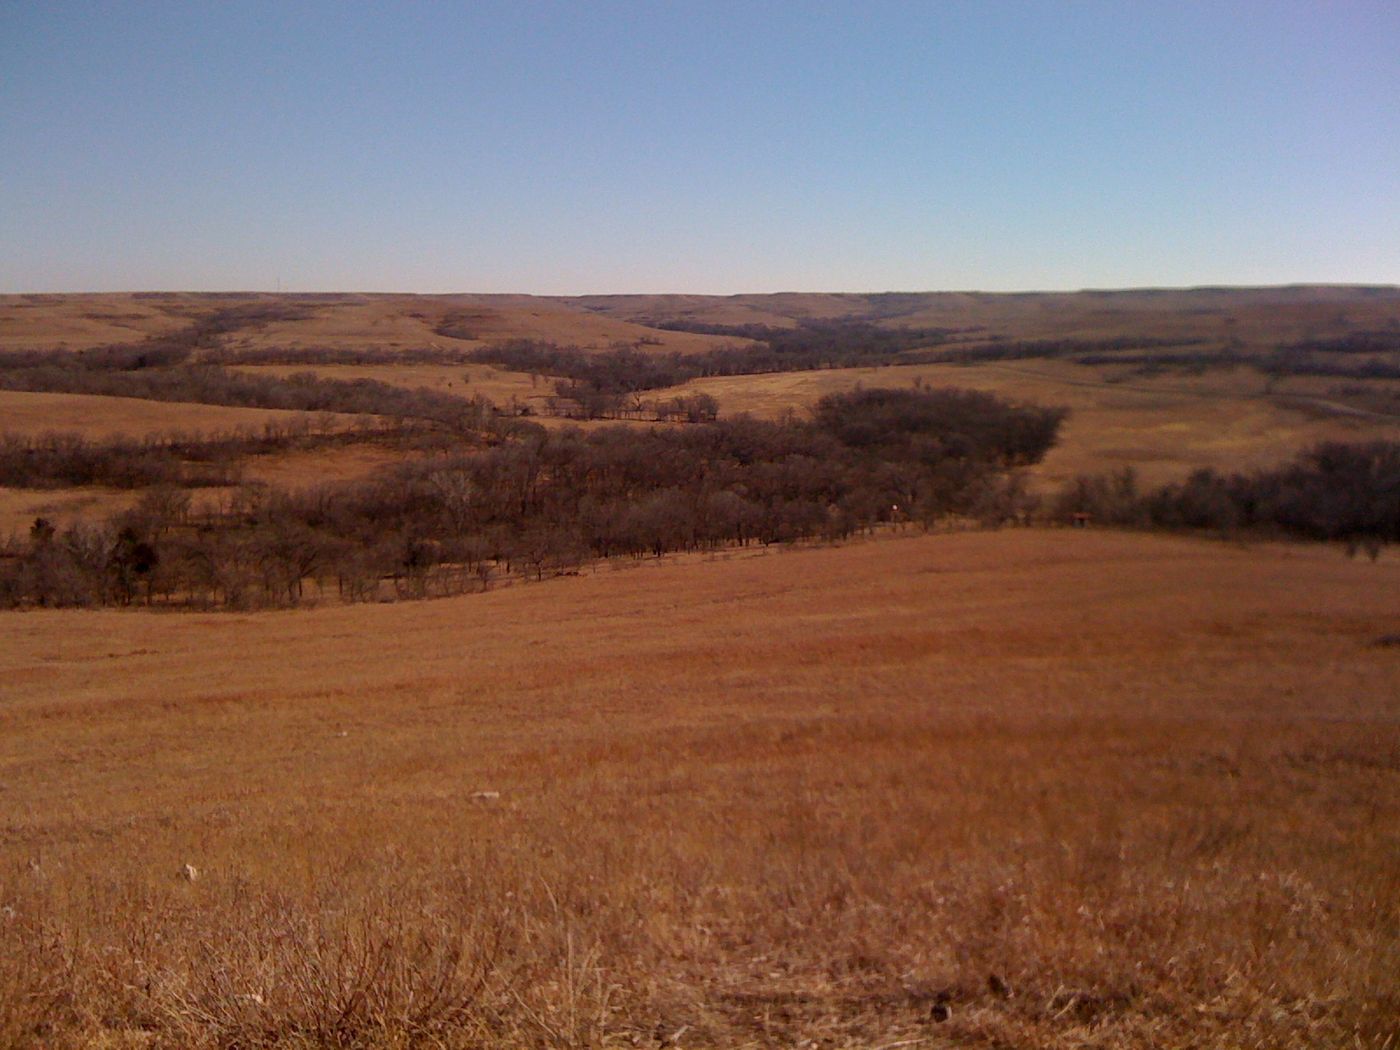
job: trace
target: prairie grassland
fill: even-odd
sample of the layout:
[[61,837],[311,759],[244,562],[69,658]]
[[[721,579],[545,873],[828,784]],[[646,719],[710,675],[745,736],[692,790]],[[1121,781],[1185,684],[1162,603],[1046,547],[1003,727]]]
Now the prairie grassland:
[[502,406],[516,400],[523,402],[545,397],[553,392],[553,380],[533,380],[526,374],[498,369],[492,366],[479,364],[447,365],[405,364],[373,365],[319,365],[271,365],[237,366],[235,370],[257,375],[267,375],[284,378],[297,373],[309,371],[328,379],[341,380],[369,379],[409,389],[424,388],[465,397],[483,396]]
[[1137,289],[1059,293],[1020,293],[932,292],[883,295],[808,293],[746,294],[731,296],[659,295],[584,296],[560,302],[611,318],[639,321],[660,318],[729,325],[755,323],[782,327],[801,321],[861,317],[899,326],[963,329],[968,338],[1055,339],[1098,339],[1124,336],[1237,343],[1247,351],[1269,350],[1280,344],[1347,330],[1388,328],[1400,321],[1400,291],[1394,287],[1297,286],[1205,289]]
[[62,528],[74,523],[94,524],[130,509],[142,497],[139,491],[114,489],[96,486],[70,487],[55,489],[22,489],[0,486],[0,538],[26,533],[37,517],[43,517]]
[[[544,414],[555,387],[555,380],[548,377],[531,378],[528,374],[478,364],[464,365],[271,365],[237,366],[236,371],[284,377],[300,372],[312,372],[326,379],[339,380],[369,379],[407,389],[428,389],[461,397],[483,396],[505,411],[516,405],[528,407],[533,411],[531,421],[547,427],[577,427],[584,430],[610,426],[650,426],[669,425],[647,420],[626,420],[608,419],[578,420]],[[644,391],[643,398],[649,397],[656,392]]]
[[242,462],[242,476],[245,482],[262,483],[285,489],[298,489],[330,482],[348,481],[362,478],[381,468],[404,459],[404,453],[371,443],[347,446],[277,452],[272,454],[246,457]]
[[105,344],[130,342],[154,335],[168,334],[188,324],[188,318],[164,301],[123,294],[0,295],[0,350],[69,348],[78,349]]
[[[229,345],[248,347],[414,348],[527,338],[595,348],[638,342],[661,351],[698,352],[735,341],[729,337],[659,330],[648,326],[664,319],[727,325],[760,324],[786,328],[804,320],[864,319],[897,326],[961,329],[968,338],[1053,339],[1109,339],[1130,335],[1236,345],[1252,353],[1307,338],[1364,330],[1383,330],[1400,321],[1400,290],[1391,288],[1321,287],[1148,290],[1026,294],[916,293],[887,296],[815,293],[719,296],[691,295],[639,295],[560,297],[485,295],[182,293],[0,295],[0,352],[10,349],[83,348],[169,334],[216,310],[251,303],[294,306],[302,316],[243,328],[229,336]],[[448,320],[471,338],[445,337],[435,330]]]
[[[487,341],[526,338],[598,348],[645,339],[647,345],[663,351],[695,352],[731,343],[732,339],[692,333],[657,331],[620,318],[601,316],[561,300],[523,295],[289,294],[107,293],[99,294],[0,295],[0,351],[19,349],[81,349],[169,334],[218,309],[250,303],[293,304],[303,313],[298,319],[273,321],[238,330],[227,339],[228,345],[239,347],[309,347],[398,349],[445,345],[468,347]],[[438,333],[435,328],[449,318],[464,320],[474,338],[449,338]]]
[[[96,441],[120,438],[137,440],[175,434],[212,436],[250,430],[257,432],[270,423],[291,427],[310,418],[318,424],[348,424],[356,417],[266,409],[243,408],[103,396],[0,391],[0,431],[38,438],[47,433],[75,434]],[[91,486],[50,489],[18,489],[0,485],[0,537],[26,530],[37,516],[47,517],[61,527],[77,522],[96,523],[133,506],[142,493]],[[372,448],[353,448],[248,458],[248,480],[290,485],[360,476],[393,457]]]
[[245,429],[259,430],[268,423],[290,425],[309,418],[350,423],[355,417],[321,413],[313,415],[290,410],[232,407],[194,403],[155,401],[137,398],[0,390],[0,432],[37,436],[47,433],[73,433],[90,440],[118,437],[139,439],[177,433],[191,435],[227,433]]
[[890,366],[703,378],[657,394],[708,392],[719,400],[722,416],[746,412],[764,418],[777,418],[789,411],[802,412],[824,395],[866,387],[900,387],[918,383],[985,390],[1013,399],[1071,408],[1058,445],[1031,474],[1049,489],[1080,473],[1109,471],[1132,465],[1146,483],[1156,484],[1179,479],[1195,468],[1210,467],[1226,471],[1273,465],[1322,440],[1400,439],[1400,417],[1392,422],[1373,415],[1351,413],[1343,406],[1329,408],[1320,383],[1286,385],[1277,394],[1265,395],[1263,378],[1237,370],[1214,370],[1200,377],[1136,378],[1110,383],[1104,369],[1061,362],[1037,361],[1015,364]]
[[[704,334],[659,331],[621,319],[595,315],[563,301],[527,295],[461,295],[376,295],[347,298],[344,302],[327,304],[306,319],[274,323],[236,338],[233,345],[243,346],[374,347],[409,348],[440,345],[467,347],[488,342],[522,338],[577,345],[586,349],[602,349],[618,342],[632,343],[644,337],[653,348],[664,351],[697,352],[734,341]],[[464,318],[472,339],[444,337],[433,329],[448,317]]]
[[[655,399],[702,392],[717,397],[724,417],[747,413],[772,420],[788,412],[804,413],[822,396],[864,387],[907,386],[917,382],[985,390],[1015,399],[1071,407],[1059,444],[1031,474],[1043,489],[1051,490],[1080,473],[1109,471],[1132,465],[1146,484],[1167,483],[1203,466],[1228,471],[1271,466],[1320,441],[1400,438],[1400,423],[1334,403],[1335,380],[1296,378],[1279,382],[1266,392],[1266,379],[1251,371],[1215,369],[1199,376],[1117,377],[1114,370],[1050,360],[979,365],[921,365],[821,370],[705,378],[646,394]],[[330,379],[370,379],[410,388],[424,387],[463,396],[482,395],[499,404],[539,404],[552,392],[552,380],[533,383],[527,375],[480,365],[327,365],[323,366],[242,366],[243,371],[281,376],[309,370]],[[574,421],[535,417],[547,425],[579,425]]]
[[894,537],[846,546],[649,561],[463,599],[236,616],[42,612],[4,617],[0,686],[0,1044],[43,1047],[476,1046],[1393,1047],[1400,1002],[1400,649],[1375,643],[1400,631],[1400,562],[1354,563],[1323,547],[1255,546],[1069,530]]

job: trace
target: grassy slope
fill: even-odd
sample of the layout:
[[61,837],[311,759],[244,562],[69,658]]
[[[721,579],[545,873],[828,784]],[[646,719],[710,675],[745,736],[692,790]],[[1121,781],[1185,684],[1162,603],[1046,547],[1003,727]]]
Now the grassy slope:
[[[666,561],[459,600],[249,616],[46,613],[7,616],[0,656],[0,905],[0,1042],[43,1015],[86,1034],[143,1024],[169,1046],[296,1035],[388,1045],[417,1008],[424,1026],[452,1019],[424,1006],[432,986],[459,990],[489,965],[444,1045],[654,1044],[685,1028],[683,1045],[870,1045],[940,1036],[959,1046],[1353,1046],[1378,1046],[1397,1016],[1393,976],[1399,966],[1400,661],[1371,641],[1399,629],[1400,563],[1358,564],[1323,548],[1255,547],[1102,533],[1020,532],[887,539],[835,549]],[[929,1013],[946,996],[953,1018],[935,1027]],[[194,884],[175,878],[184,863],[202,871]]]
[[525,402],[552,394],[553,384],[549,379],[531,381],[528,375],[481,364],[441,365],[412,364],[386,365],[274,365],[238,366],[237,370],[252,374],[285,377],[301,372],[310,371],[329,379],[348,380],[369,379],[411,389],[423,388],[464,397],[483,396],[504,407],[514,400]]
[[1214,343],[1238,339],[1245,349],[1266,349],[1281,343],[1360,328],[1383,329],[1400,323],[1400,289],[1393,287],[1297,286],[1280,288],[1141,290],[1065,293],[903,293],[895,295],[817,294],[738,295],[729,297],[621,295],[559,300],[616,319],[642,321],[657,318],[674,318],[718,324],[792,324],[797,320],[860,316],[891,325],[982,329],[965,338],[1111,338],[1127,334],[1160,338],[1202,338]]
[[[554,300],[528,296],[449,295],[443,296],[340,294],[309,296],[168,294],[160,296],[109,293],[88,295],[0,296],[0,349],[79,349],[176,331],[194,318],[217,309],[255,301],[291,303],[306,311],[306,317],[240,330],[229,337],[228,344],[237,347],[420,348],[434,346],[472,347],[484,340],[531,338],[598,349],[647,337],[660,350],[696,351],[733,341],[695,334],[656,332],[624,319],[601,316]],[[433,331],[440,322],[460,317],[473,332],[475,339],[451,339]]]
[[595,347],[647,337],[660,350],[696,351],[731,341],[726,338],[656,331],[645,326],[657,320],[676,319],[721,324],[793,325],[797,320],[866,317],[886,324],[982,329],[968,338],[1109,338],[1127,334],[1160,338],[1203,338],[1214,344],[1237,339],[1246,349],[1263,349],[1302,338],[1400,325],[1400,288],[1303,287],[1009,294],[913,293],[894,296],[802,293],[727,296],[663,295],[540,297],[521,295],[416,295],[370,294],[282,295],[121,294],[0,296],[0,349],[65,346],[76,349],[172,331],[214,309],[256,300],[298,304],[308,317],[235,332],[230,343],[249,346],[417,347],[472,344],[436,335],[432,328],[448,316],[460,317],[481,341],[523,337]]
[[[267,423],[293,424],[309,414],[294,411],[236,407],[103,396],[0,390],[0,431],[38,437],[46,433],[74,433],[92,441],[116,437],[136,439],[181,433],[187,435],[215,435],[247,430],[259,430]],[[339,419],[347,423],[354,417],[344,416]],[[329,413],[318,418],[335,418]]]
[[19,489],[0,486],[0,540],[12,535],[24,537],[38,516],[65,527],[75,522],[96,523],[132,508],[142,496],[139,491],[114,489],[97,486],[74,487],[58,489]]

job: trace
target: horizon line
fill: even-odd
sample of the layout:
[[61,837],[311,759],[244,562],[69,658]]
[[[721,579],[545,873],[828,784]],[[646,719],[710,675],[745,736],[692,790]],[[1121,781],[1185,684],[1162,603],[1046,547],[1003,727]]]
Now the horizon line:
[[780,289],[765,291],[717,292],[689,291],[583,292],[477,291],[466,289],[447,291],[416,291],[400,289],[329,288],[296,290],[243,288],[200,289],[158,288],[118,288],[52,291],[29,290],[0,292],[3,297],[127,295],[247,296],[350,295],[443,297],[460,295],[554,299],[617,298],[684,296],[712,298],[737,298],[750,296],[827,295],[856,296],[885,295],[964,295],[999,296],[1270,291],[1305,290],[1346,290],[1400,292],[1400,282],[1291,281],[1282,283],[1236,284],[1086,286],[1075,288],[1029,288],[998,290],[971,288],[917,289],[897,288],[873,289]]

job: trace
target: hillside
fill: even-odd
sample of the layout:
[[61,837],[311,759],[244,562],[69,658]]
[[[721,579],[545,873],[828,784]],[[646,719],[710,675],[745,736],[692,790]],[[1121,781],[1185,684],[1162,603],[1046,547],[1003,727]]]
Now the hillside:
[[562,342],[594,349],[645,338],[666,349],[694,352],[724,341],[687,333],[659,333],[629,321],[594,314],[544,297],[498,295],[300,294],[245,293],[105,293],[101,294],[0,295],[0,351],[20,349],[82,349],[172,333],[200,317],[222,309],[253,306],[286,315],[251,324],[233,334],[227,344],[242,348],[279,347],[407,349],[431,346],[474,346],[494,340],[523,338]]
[[[174,295],[9,297],[0,302],[0,454],[0,583],[8,600],[0,665],[0,1044],[117,1048],[690,1047],[1385,1047],[1400,1011],[1391,975],[1400,967],[1397,608],[1395,481],[1400,473],[1400,299],[1393,289],[1300,288],[1018,296],[483,297]],[[1092,504],[1096,521],[1160,531],[991,526],[1072,521]]]
[[0,784],[7,814],[0,855],[0,1041],[44,1023],[58,1045],[204,1046],[336,1038],[385,1047],[415,1031],[441,1045],[626,1046],[660,1037],[689,1045],[987,1046],[1379,1046],[1396,1019],[1399,663],[1376,639],[1399,633],[1397,562],[1348,563],[1329,551],[1089,533],[1017,531],[904,538],[792,553],[679,559],[457,600],[236,617],[52,612],[8,617],[0,662]]
[[[1400,327],[1400,290],[1392,286],[1294,286],[1290,287],[1099,291],[1068,293],[931,293],[618,296],[438,295],[321,293],[132,293],[0,295],[0,350],[42,348],[80,349],[167,333],[212,310],[250,304],[282,307],[290,316],[237,332],[234,345],[342,348],[376,347],[405,348],[530,338],[594,348],[645,339],[652,348],[693,352],[725,342],[722,338],[653,328],[667,322],[790,327],[803,320],[864,320],[887,326],[965,329],[967,337],[1028,339],[1136,337],[1238,341],[1248,350],[1351,331]],[[436,330],[446,325],[460,334],[449,337]]]
[[[925,293],[545,297],[464,295],[164,293],[0,296],[0,400],[0,432],[30,444],[53,431],[106,441],[180,432],[208,437],[253,427],[293,425],[309,409],[317,437],[165,452],[164,483],[182,485],[192,459],[218,459],[217,478],[204,471],[194,506],[232,498],[235,484],[306,489],[323,482],[368,481],[399,464],[411,469],[453,446],[461,420],[495,412],[499,429],[519,419],[551,428],[678,425],[710,418],[804,419],[821,397],[869,388],[965,388],[1071,410],[1048,457],[1022,469],[1034,495],[1051,499],[1080,476],[1133,469],[1144,486],[1174,483],[1205,467],[1222,472],[1271,469],[1323,441],[1359,442],[1400,438],[1400,291],[1392,287],[1303,287],[1021,294]],[[97,523],[141,501],[143,482],[70,470],[0,486],[0,537],[24,534],[39,516],[61,529],[78,522]]]

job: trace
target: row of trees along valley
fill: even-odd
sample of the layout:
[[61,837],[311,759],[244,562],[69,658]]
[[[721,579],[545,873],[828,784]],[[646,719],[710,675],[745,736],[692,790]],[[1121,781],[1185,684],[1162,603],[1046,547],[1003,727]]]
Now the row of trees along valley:
[[987,393],[955,390],[869,390],[825,397],[807,421],[766,422],[743,417],[678,427],[605,427],[589,431],[524,427],[406,461],[365,480],[296,492],[246,486],[196,509],[185,491],[166,487],[148,490],[133,509],[101,525],[57,530],[42,520],[0,551],[0,605],[11,607],[152,603],[206,608],[293,605],[316,595],[361,600],[439,595],[489,587],[500,576],[533,577],[575,571],[590,559],[646,556],[727,546],[844,538],[892,520],[934,521],[954,514],[998,521],[1023,515],[1030,506],[1016,469],[1037,462],[1054,444],[1065,410],[1010,403]]
[[1400,441],[1377,441],[1358,443],[1326,442],[1306,451],[1282,466],[1250,473],[1225,474],[1211,469],[1196,470],[1186,480],[1144,490],[1131,467],[1111,474],[1083,475],[1064,487],[1047,510],[1052,520],[1071,521],[1077,518],[1111,525],[1205,531],[1220,535],[1252,534],[1341,543],[1351,556],[1363,550],[1374,560],[1385,545],[1400,542]]

